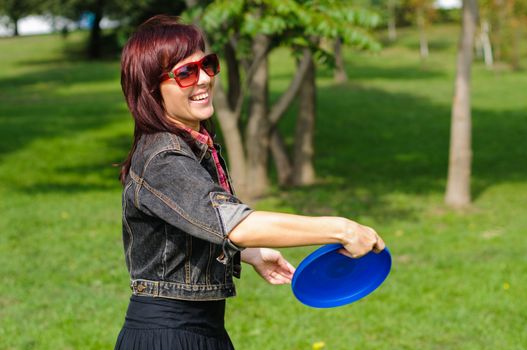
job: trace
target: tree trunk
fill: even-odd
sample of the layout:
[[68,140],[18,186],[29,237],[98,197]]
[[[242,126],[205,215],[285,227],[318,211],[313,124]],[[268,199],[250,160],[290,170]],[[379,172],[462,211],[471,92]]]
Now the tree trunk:
[[13,35],[15,36],[19,36],[18,23],[19,19],[18,18],[14,18],[13,21],[14,27],[14,31]]
[[477,0],[463,0],[463,8],[462,27],[460,37],[457,60],[457,69],[451,119],[451,132],[449,162],[447,185],[445,199],[446,204],[455,208],[460,208],[469,205],[471,201],[470,186],[471,164],[472,157],[471,142],[471,118],[470,95],[471,68],[473,56],[473,47],[478,13]]
[[308,70],[304,76],[304,80],[299,92],[299,108],[296,127],[293,172],[293,184],[302,186],[315,183],[315,172],[313,164],[314,148],[313,143],[315,126],[316,106],[315,64],[311,55]]
[[346,82],[348,79],[345,69],[344,61],[342,51],[342,42],[341,38],[336,38],[334,42],[335,65],[334,78],[336,82],[341,83]]
[[247,182],[246,161],[242,137],[238,124],[238,118],[233,111],[229,109],[227,99],[223,92],[218,81],[215,87],[215,93],[217,94],[215,98],[215,110],[218,117],[221,130],[224,137],[224,142],[228,152],[229,173],[233,186],[236,190],[237,196],[243,200],[249,199],[249,195],[247,187]]
[[395,4],[395,0],[388,0],[388,37],[391,42],[395,41],[397,37],[396,26],[396,21]]
[[495,17],[495,23],[493,26],[493,31],[495,59],[497,62],[501,62],[503,59],[503,51],[504,39],[503,41],[505,23],[506,21],[505,4],[504,0],[495,0],[495,5],[497,10],[497,14]]
[[100,23],[102,19],[103,13],[103,0],[97,0],[95,4],[94,12],[95,16],[93,24],[90,33],[89,51],[88,53],[90,58],[95,59],[101,57],[101,32]]
[[421,59],[425,59],[428,57],[429,53],[428,46],[428,42],[426,34],[426,22],[424,12],[424,10],[422,6],[418,6],[416,10],[417,12],[417,22],[419,31],[420,43],[420,55]]
[[[268,59],[266,55],[260,62],[255,71],[254,76],[249,86],[249,90],[251,95],[250,102],[249,119],[246,131],[247,167],[247,179],[250,179],[249,194],[251,198],[257,198],[263,195],[267,191],[269,184],[267,168],[268,168],[268,158],[270,131],[270,123],[268,119]],[[268,46],[270,38],[262,33],[255,36],[252,47],[253,57],[258,57]]]
[[185,5],[186,3],[187,8],[189,8],[189,9],[199,5],[199,1],[197,0],[185,0]]
[[515,70],[520,70],[521,68],[520,60],[521,54],[521,25],[518,19],[513,19],[511,25],[513,33],[512,44],[512,68]]
[[227,95],[230,109],[235,111],[237,102],[241,92],[240,85],[240,75],[239,66],[235,50],[231,44],[227,43],[224,47],[224,53],[228,71],[228,93]]
[[481,40],[483,52],[484,60],[486,67],[490,69],[491,68],[493,67],[493,59],[492,46],[490,40],[489,31],[490,33],[490,26],[489,21],[485,19],[482,23],[481,28]]
[[278,178],[278,182],[280,186],[288,186],[292,184],[293,167],[289,158],[285,143],[278,129],[279,128],[274,127],[271,133],[271,151],[275,164]]
[[288,88],[282,95],[271,109],[269,117],[271,124],[271,151],[275,162],[278,175],[278,180],[280,185],[285,186],[292,184],[293,165],[292,165],[282,138],[277,127],[278,122],[295,97],[299,96],[301,88],[305,82],[305,77],[313,62],[312,54],[309,48],[304,48],[302,58],[297,64],[297,70]]

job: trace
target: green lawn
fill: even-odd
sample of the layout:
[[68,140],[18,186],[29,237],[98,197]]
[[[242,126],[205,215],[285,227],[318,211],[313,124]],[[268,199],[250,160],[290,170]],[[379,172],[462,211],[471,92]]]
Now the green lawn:
[[[273,287],[262,282],[247,265],[237,286],[239,295],[228,302],[227,327],[238,349],[312,349],[315,342],[324,342],[327,349],[527,349],[527,98],[527,71],[488,70],[478,61],[473,69],[473,124],[474,130],[473,207],[460,214],[447,209],[442,203],[446,177],[450,115],[457,34],[455,27],[437,27],[431,33],[431,55],[427,62],[419,62],[416,33],[401,31],[399,41],[375,55],[347,52],[349,83],[336,85],[329,69],[318,70],[318,112],[316,142],[316,168],[319,181],[314,187],[283,190],[276,188],[256,208],[317,215],[342,215],[373,226],[382,234],[394,257],[393,270],[383,286],[369,297],[345,307],[324,310],[307,308],[294,299],[289,286]],[[0,349],[111,349],[123,321],[130,293],[122,248],[120,218],[120,186],[116,179],[118,171],[112,164],[123,160],[131,142],[132,124],[120,90],[118,61],[89,62],[69,59],[82,36],[76,32],[64,40],[58,36],[40,36],[0,40],[0,277]],[[271,56],[272,95],[275,99],[293,73],[293,61],[284,50]],[[316,247],[281,250],[295,264]],[[279,126],[290,134],[294,124],[294,107]]]

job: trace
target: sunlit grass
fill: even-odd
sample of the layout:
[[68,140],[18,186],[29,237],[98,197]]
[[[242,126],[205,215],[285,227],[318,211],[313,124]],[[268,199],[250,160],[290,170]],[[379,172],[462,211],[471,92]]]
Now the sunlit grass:
[[[323,310],[307,308],[294,299],[289,286],[267,286],[247,265],[238,286],[238,296],[228,302],[227,327],[238,349],[350,349],[524,349],[527,345],[527,253],[527,165],[525,161],[527,125],[526,72],[488,71],[481,62],[475,62],[473,86],[474,126],[473,207],[459,214],[443,206],[457,33],[456,27],[439,27],[431,32],[431,57],[424,63],[419,59],[415,32],[401,31],[399,41],[376,55],[347,51],[349,83],[335,85],[327,68],[318,69],[316,154],[317,184],[309,188],[277,189],[256,206],[260,209],[317,215],[343,215],[374,226],[383,235],[394,257],[393,270],[384,285],[371,296],[346,307]],[[116,179],[118,170],[111,165],[123,160],[131,143],[132,124],[120,90],[118,61],[95,62],[74,60],[70,55],[83,36],[78,32],[65,40],[55,35],[0,40],[0,274],[3,284],[0,293],[0,349],[111,349],[122,323],[130,293],[122,249],[120,219],[120,186]],[[285,50],[278,50],[271,59],[271,91],[274,98],[286,87],[295,65]],[[284,249],[283,254],[296,264],[315,247]],[[294,126],[295,107],[282,120],[280,129],[290,134]]]

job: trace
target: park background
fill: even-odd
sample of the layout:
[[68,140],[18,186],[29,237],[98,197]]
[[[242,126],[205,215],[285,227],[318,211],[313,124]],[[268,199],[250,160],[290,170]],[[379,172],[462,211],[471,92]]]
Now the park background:
[[[422,2],[396,2],[396,36],[389,32],[386,4],[362,2],[354,5],[380,15],[376,25],[365,25],[370,42],[359,50],[356,41],[342,47],[347,80],[337,82],[331,65],[321,59],[316,64],[316,125],[313,138],[315,179],[311,184],[281,185],[273,161],[268,164],[269,185],[264,194],[250,201],[256,209],[312,215],[340,215],[374,227],[382,236],[393,254],[393,268],[386,282],[369,297],[347,306],[331,309],[312,309],[296,301],[289,286],[268,286],[247,264],[237,285],[238,296],[228,301],[226,326],[237,349],[527,349],[527,161],[527,73],[523,68],[527,53],[523,29],[517,39],[516,20],[524,30],[526,13],[510,12],[510,2],[480,2],[480,14],[503,14],[501,42],[491,35],[495,51],[491,65],[476,49],[472,70],[472,150],[471,203],[458,209],[445,204],[452,102],[461,18],[459,9],[441,10]],[[100,52],[92,58],[90,31],[76,28],[46,35],[0,38],[0,289],[0,349],[111,349],[122,325],[130,293],[121,237],[121,186],[117,180],[118,168],[113,165],[122,161],[131,146],[133,125],[120,89],[118,50],[127,32],[120,27],[102,30]],[[271,102],[279,100],[297,71],[297,58],[289,46],[273,48],[269,56],[269,89]],[[290,151],[294,148],[296,121],[302,104],[296,98],[277,124]],[[317,247],[280,250],[295,265]],[[426,9],[426,27],[419,27],[413,11],[420,6]],[[422,56],[422,28],[426,30],[428,55]],[[90,10],[80,7],[68,14],[73,17]]]

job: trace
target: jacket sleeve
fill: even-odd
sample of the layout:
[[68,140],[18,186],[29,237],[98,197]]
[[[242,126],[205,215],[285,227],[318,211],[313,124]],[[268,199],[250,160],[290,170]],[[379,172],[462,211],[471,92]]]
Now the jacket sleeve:
[[156,155],[149,163],[142,178],[138,178],[138,189],[136,193],[136,206],[142,211],[149,215],[157,217],[191,235],[223,246],[223,254],[217,260],[225,264],[239,251],[244,249],[235,245],[228,239],[228,235],[232,229],[248,215],[252,212],[251,208],[244,204],[236,197],[227,192],[220,186],[215,184],[211,176],[195,159],[180,153],[165,151]]

